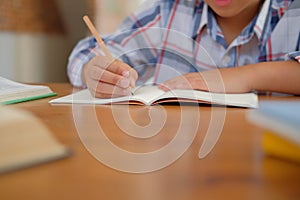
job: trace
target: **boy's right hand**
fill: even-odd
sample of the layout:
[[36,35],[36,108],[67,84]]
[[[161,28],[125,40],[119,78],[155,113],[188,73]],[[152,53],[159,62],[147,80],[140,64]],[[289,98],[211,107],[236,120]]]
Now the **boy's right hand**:
[[131,88],[135,87],[135,83],[138,77],[137,72],[127,64],[119,60],[115,60],[111,61],[106,56],[98,55],[91,60],[83,66],[82,73],[82,81],[86,84],[92,95],[98,98],[110,98],[115,97],[126,96],[131,94]]

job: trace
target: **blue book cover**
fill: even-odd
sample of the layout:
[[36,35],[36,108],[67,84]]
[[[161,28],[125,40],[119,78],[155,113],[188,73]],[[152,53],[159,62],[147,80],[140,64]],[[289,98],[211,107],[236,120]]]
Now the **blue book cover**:
[[300,145],[300,101],[261,101],[259,104],[259,108],[255,110],[250,111],[248,115],[248,119],[256,124],[273,132],[284,138],[297,143]]

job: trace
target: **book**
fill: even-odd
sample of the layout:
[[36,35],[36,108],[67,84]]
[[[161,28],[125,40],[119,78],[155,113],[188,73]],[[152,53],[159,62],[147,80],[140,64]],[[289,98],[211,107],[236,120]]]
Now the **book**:
[[164,103],[169,102],[181,102],[204,103],[217,104],[221,105],[243,107],[256,108],[258,104],[258,96],[254,93],[229,94],[219,93],[213,93],[196,90],[173,90],[166,92],[160,89],[156,86],[150,85],[152,86],[147,85],[145,86],[136,87],[132,90],[133,95],[121,97],[113,98],[102,99],[98,98],[94,98],[87,89],[82,90],[78,92],[60,98],[54,99],[49,102],[52,104],[116,104],[124,104],[147,105],[152,105]]
[[265,154],[287,160],[294,161],[300,163],[300,145],[281,136],[275,132],[266,130],[263,134],[262,145]]
[[300,162],[300,101],[262,101],[259,105],[259,109],[249,112],[247,116],[250,121],[255,124],[262,127],[264,131],[263,132],[262,147],[266,155],[269,155],[284,159],[289,160]]
[[42,122],[29,112],[18,109],[15,109],[10,107],[0,106],[0,173],[10,172],[15,170],[58,159],[70,155],[70,151],[63,145],[58,142],[52,135],[52,134]]
[[1,77],[0,78],[0,104],[12,104],[17,103],[44,98],[57,95],[47,86],[39,85],[33,85],[25,84],[17,82]]

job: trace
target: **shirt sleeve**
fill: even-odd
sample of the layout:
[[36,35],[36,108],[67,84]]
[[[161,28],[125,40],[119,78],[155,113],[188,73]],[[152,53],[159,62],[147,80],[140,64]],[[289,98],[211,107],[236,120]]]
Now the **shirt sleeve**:
[[297,52],[292,52],[288,54],[289,58],[299,62],[300,64],[300,51],[295,51]]
[[[123,61],[136,69],[139,74],[139,76],[149,70],[145,70],[145,66],[152,68],[151,63],[156,63],[157,56],[158,52],[157,48],[161,43],[162,39],[161,22],[162,18],[161,11],[161,0],[156,0],[152,1],[148,1],[137,10],[130,15],[124,20],[115,33],[102,37],[107,47],[114,57]],[[102,52],[94,37],[87,37],[80,41],[73,50],[69,58],[67,69],[69,79],[72,85],[79,87],[85,87],[81,78],[81,74],[83,65]]]
[[85,87],[85,86],[82,81],[81,76],[82,69],[83,65],[96,56],[96,52],[92,50],[96,47],[96,42],[94,38],[92,37],[87,37],[79,42],[75,47],[72,52],[69,58],[67,69],[68,76],[70,81],[73,86],[80,87]]

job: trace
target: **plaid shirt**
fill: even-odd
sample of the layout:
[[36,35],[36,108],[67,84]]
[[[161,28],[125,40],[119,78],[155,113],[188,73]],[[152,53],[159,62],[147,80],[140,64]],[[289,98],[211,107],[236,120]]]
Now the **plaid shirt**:
[[[221,30],[217,23],[213,12],[203,0],[147,0],[139,9],[126,18],[115,33],[103,37],[108,48],[115,57],[125,62],[137,70],[139,75],[138,84],[142,83],[152,77],[155,83],[159,83],[176,76],[187,73],[212,69],[239,66],[260,62],[286,60],[290,57],[286,56],[291,52],[299,56],[300,36],[300,6],[298,1],[288,0],[265,0],[258,15],[252,21],[230,45],[227,45]],[[96,41],[93,37],[88,37],[79,42],[73,51],[69,59],[68,70],[69,79],[74,86],[84,87],[81,78],[81,74],[82,66],[95,56],[102,53]]]

